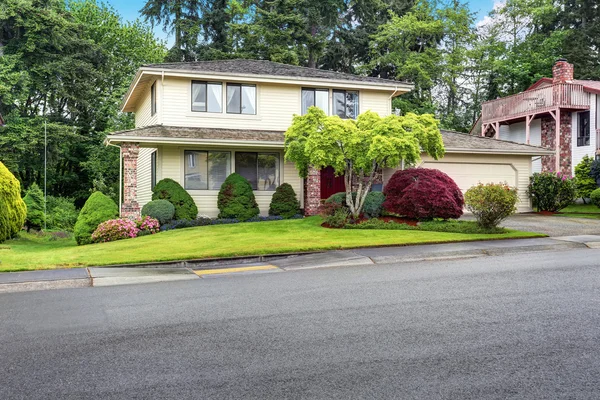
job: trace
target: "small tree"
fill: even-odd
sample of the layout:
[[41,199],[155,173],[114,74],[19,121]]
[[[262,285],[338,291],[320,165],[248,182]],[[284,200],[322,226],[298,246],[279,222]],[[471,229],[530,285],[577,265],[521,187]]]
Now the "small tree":
[[20,194],[20,183],[10,171],[0,161],[0,243],[16,236],[23,226],[26,216],[26,206]]
[[[431,114],[419,115],[409,113],[404,116],[391,115],[382,119],[377,113],[368,111],[360,115],[356,120],[342,119],[337,116],[328,116],[317,107],[311,107],[304,116],[294,116],[292,124],[285,133],[285,159],[295,163],[301,176],[306,177],[310,166],[320,169],[331,165],[337,175],[344,174],[346,193],[346,203],[353,217],[358,218],[363,208],[366,197],[372,186],[378,170],[385,167],[394,168],[399,166],[403,160],[406,165],[414,165],[419,161],[421,152],[425,152],[435,159],[442,157],[444,153],[443,141],[438,127],[439,123]],[[357,178],[356,198],[352,194],[352,182]]]
[[33,228],[33,229],[40,230],[42,226],[44,226],[45,217],[44,210],[44,195],[42,191],[36,183],[33,183],[28,189],[24,198],[24,201],[27,207],[27,214],[26,221],[27,231]]
[[594,161],[592,158],[585,154],[580,163],[575,166],[575,179],[577,190],[578,196],[582,198],[585,205],[586,199],[590,199],[591,192],[597,188],[596,180],[592,177],[591,172],[592,165]]
[[276,216],[281,216],[284,218],[290,218],[300,213],[300,205],[293,188],[289,183],[284,183],[277,187],[272,197],[269,210],[269,215]]

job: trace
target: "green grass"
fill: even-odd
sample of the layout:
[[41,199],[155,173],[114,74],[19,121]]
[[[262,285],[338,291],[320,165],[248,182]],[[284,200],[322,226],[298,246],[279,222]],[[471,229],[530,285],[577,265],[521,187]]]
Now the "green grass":
[[107,243],[77,246],[73,239],[50,240],[33,235],[23,234],[21,238],[5,242],[0,248],[0,271],[9,271],[76,267],[187,259],[255,255],[307,251],[341,249],[374,246],[402,245],[495,239],[538,237],[545,236],[535,233],[514,231],[498,234],[472,234],[407,230],[354,230],[321,228],[321,217],[311,217],[305,219],[209,226],[174,230],[153,235]]
[[560,213],[567,214],[567,213],[588,214],[600,214],[600,208],[592,204],[572,204],[567,207],[561,210],[560,209]]

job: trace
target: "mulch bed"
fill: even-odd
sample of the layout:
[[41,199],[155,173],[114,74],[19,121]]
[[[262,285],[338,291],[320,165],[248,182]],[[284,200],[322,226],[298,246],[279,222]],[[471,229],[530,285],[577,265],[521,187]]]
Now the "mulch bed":
[[558,214],[558,212],[544,211],[535,212],[535,214],[537,214],[545,216],[551,216],[557,214]]

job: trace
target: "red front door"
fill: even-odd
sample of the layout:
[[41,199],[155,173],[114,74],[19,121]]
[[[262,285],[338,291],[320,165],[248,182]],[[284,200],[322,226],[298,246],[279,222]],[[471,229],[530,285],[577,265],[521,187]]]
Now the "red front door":
[[327,199],[332,195],[339,192],[345,192],[344,176],[335,176],[334,169],[331,167],[326,167],[320,171],[321,173],[321,199]]

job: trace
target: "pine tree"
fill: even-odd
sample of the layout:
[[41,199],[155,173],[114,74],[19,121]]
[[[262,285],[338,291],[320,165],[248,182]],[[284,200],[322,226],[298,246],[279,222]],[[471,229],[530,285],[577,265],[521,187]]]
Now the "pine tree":
[[37,184],[33,183],[28,189],[24,198],[23,199],[27,207],[27,211],[26,224],[28,233],[31,229],[40,230],[44,225],[45,220],[44,207],[45,200],[44,198],[44,194]]

